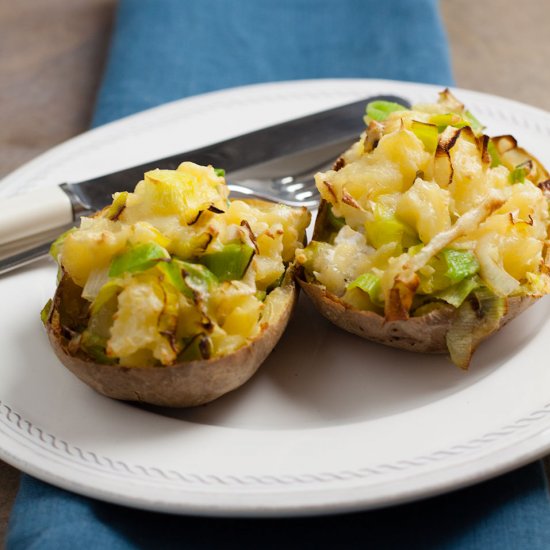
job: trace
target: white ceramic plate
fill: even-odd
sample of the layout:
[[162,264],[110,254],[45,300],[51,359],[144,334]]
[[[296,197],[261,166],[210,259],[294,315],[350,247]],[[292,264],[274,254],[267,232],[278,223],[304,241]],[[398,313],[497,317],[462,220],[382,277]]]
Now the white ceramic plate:
[[[444,357],[409,354],[370,343],[332,327],[302,298],[286,335],[255,378],[240,389],[205,407],[177,412],[148,410],[99,396],[63,368],[50,349],[39,318],[39,310],[54,291],[55,267],[47,261],[0,279],[0,350],[0,457],[32,475],[75,492],[141,508],[193,514],[258,516],[311,514],[373,508],[429,496],[477,482],[519,466],[550,451],[550,373],[547,346],[550,337],[549,302],[544,299],[481,347],[468,372],[461,372]],[[324,80],[260,85],[214,93],[170,104],[94,130],[51,150],[5,179],[0,186],[0,196],[73,179],[84,178],[199,146],[306,113],[380,93],[398,94],[414,101],[434,101],[438,87],[376,80]],[[492,96],[457,89],[456,93],[489,128],[489,133],[511,133],[544,162],[550,165],[550,115],[537,109]]]

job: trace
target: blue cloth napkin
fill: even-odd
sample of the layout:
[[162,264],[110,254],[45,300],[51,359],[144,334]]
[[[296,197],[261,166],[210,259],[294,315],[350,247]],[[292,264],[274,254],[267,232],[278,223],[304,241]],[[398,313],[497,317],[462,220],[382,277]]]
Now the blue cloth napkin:
[[338,550],[356,549],[459,550],[548,550],[550,546],[550,511],[543,473],[538,462],[514,472],[470,488],[420,502],[369,512],[320,517],[285,519],[234,519],[185,517],[134,510],[89,499],[55,488],[27,476],[23,478],[10,526],[8,550],[72,550],[76,549],[128,550],[137,548],[200,550],[307,550],[331,548]]
[[[94,126],[182,97],[243,84],[280,80],[332,77],[370,77],[452,84],[448,49],[435,0],[120,0],[109,60],[97,104]],[[508,474],[470,488],[420,502],[375,511],[316,518],[272,519],[223,519],[184,517],[134,510],[75,495],[24,475],[11,517],[7,545],[8,549],[29,549],[100,548],[104,549],[165,548],[205,549],[346,548],[531,549],[550,549],[550,504],[541,463],[535,463]]]
[[434,0],[123,0],[119,4],[118,17],[111,47],[111,52],[93,123],[97,125],[179,98],[225,88],[261,82],[314,78],[363,77],[416,81],[446,85],[452,84],[447,43]]

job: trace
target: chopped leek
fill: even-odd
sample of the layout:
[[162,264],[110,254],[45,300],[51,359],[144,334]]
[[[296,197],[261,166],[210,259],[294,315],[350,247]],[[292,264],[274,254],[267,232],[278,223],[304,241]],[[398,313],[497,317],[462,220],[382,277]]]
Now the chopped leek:
[[182,266],[183,262],[174,259],[169,262],[159,262],[157,265],[157,269],[159,269],[169,283],[177,290],[190,298],[192,293],[184,280],[182,273]]
[[46,324],[50,314],[53,304],[53,303],[52,299],[49,299],[46,303],[42,309],[40,313],[41,320],[43,324]]
[[225,177],[225,170],[220,168],[214,168],[214,170],[217,176],[220,177]]
[[509,178],[510,183],[514,184],[519,183],[525,183],[525,178],[529,170],[523,165],[517,165],[514,169],[510,171]]
[[268,285],[266,289],[266,294],[270,292],[276,288],[281,286],[283,282],[285,274],[285,272],[282,272],[280,276],[276,278],[273,282]]
[[452,112],[444,114],[436,114],[431,116],[429,120],[430,124],[435,124],[438,128],[439,132],[442,132],[448,125],[457,128],[462,128],[466,126],[470,126],[474,133],[479,133],[486,127],[469,111],[464,111],[461,115]]
[[491,159],[491,162],[490,167],[493,168],[498,166],[502,164],[498,151],[494,142],[490,139],[488,142],[487,147],[487,152],[488,152]]
[[121,289],[120,282],[116,280],[111,280],[104,284],[101,288],[93,301],[91,305],[90,311],[92,316],[94,315],[116,296]]
[[438,143],[439,136],[438,127],[434,124],[430,124],[414,120],[412,122],[411,129],[416,136],[422,141],[427,152],[432,153],[436,151]]
[[345,219],[342,217],[336,217],[332,210],[332,205],[328,205],[327,210],[327,219],[329,223],[334,229],[338,230],[342,228],[345,224]]
[[448,288],[452,283],[450,279],[446,276],[446,271],[448,267],[444,257],[440,254],[438,254],[431,258],[427,265],[418,272],[420,283],[418,289],[420,293],[428,295],[433,294],[438,291]]
[[68,230],[60,235],[52,244],[50,248],[49,253],[53,259],[57,262],[60,253],[62,249],[63,244],[65,240],[68,235],[77,229],[74,227]]
[[221,281],[234,280],[238,280],[242,279],[252,260],[255,250],[250,246],[243,243],[230,243],[225,245],[221,250],[205,254],[197,259],[197,261],[207,267]]
[[93,302],[103,287],[109,280],[108,267],[102,267],[100,268],[92,269],[82,291],[82,297],[88,301]]
[[442,252],[444,258],[447,265],[447,269],[445,274],[454,284],[478,272],[480,267],[476,257],[471,251],[463,251],[452,249],[444,249]]
[[103,287],[92,305],[90,319],[87,328],[83,331],[80,343],[82,350],[94,359],[103,363],[112,363],[117,361],[107,356],[106,351],[107,342],[110,336],[110,330],[113,324],[114,318],[118,305],[118,295],[119,285],[113,282],[109,282]]
[[446,337],[447,345],[453,363],[464,369],[468,368],[473,353],[481,341],[500,326],[502,318],[506,312],[506,304],[504,299],[496,296],[487,289],[482,287],[473,292],[470,300],[465,300],[458,310],[455,322],[450,327]]
[[456,308],[460,307],[464,301],[470,294],[474,290],[480,286],[480,280],[477,276],[473,276],[463,279],[463,280],[436,293],[433,296],[448,303]]
[[174,258],[171,262],[162,263],[157,266],[166,277],[172,286],[189,298],[193,297],[194,293],[198,293],[203,294],[209,292],[214,286],[218,284],[218,280],[214,274],[206,267],[200,264],[195,264],[183,261]]
[[[447,248],[432,258],[426,266],[419,272],[420,282],[419,291],[424,294],[435,294],[444,291],[477,273],[479,270],[479,264],[474,254],[469,251],[463,251]],[[454,293],[453,289],[448,292]]]
[[485,127],[471,112],[466,110],[463,114],[463,117],[468,121],[469,125],[475,133],[481,132]]
[[117,359],[110,357],[106,354],[106,345],[107,341],[106,339],[93,334],[87,330],[83,332],[80,342],[80,346],[85,353],[94,360],[103,364],[117,364]]
[[117,277],[127,272],[137,272],[144,271],[154,266],[160,261],[166,261],[170,259],[169,253],[161,246],[153,242],[140,244],[129,249],[113,259],[109,271],[109,277]]
[[374,219],[370,221],[365,222],[365,230],[369,242],[377,249],[388,243],[396,243],[406,249],[419,243],[418,235],[411,227],[397,219],[391,211],[377,204],[374,208]]
[[382,305],[381,297],[381,286],[380,277],[372,273],[364,273],[348,285],[347,289],[350,290],[354,288],[358,288],[364,292],[367,293],[372,303],[376,305]]
[[255,292],[255,296],[259,301],[263,302],[267,296],[267,292],[262,290],[258,290]]
[[386,101],[381,100],[377,101],[369,102],[366,107],[366,112],[367,116],[374,120],[379,121],[383,121],[393,112],[399,111],[408,110],[407,108],[397,103]]
[[128,192],[121,192],[113,194],[113,201],[111,205],[106,209],[104,216],[109,219],[116,221],[126,206],[126,202],[129,194]]
[[423,249],[425,245],[422,243],[420,243],[409,247],[407,251],[407,253],[411,256],[413,256],[417,254]]
[[429,123],[436,125],[439,133],[443,132],[448,126],[452,126],[458,128],[464,127],[467,123],[461,116],[455,113],[447,113],[445,114],[438,114],[432,115],[429,119]]
[[185,346],[178,356],[178,361],[189,361],[207,359],[211,357],[213,348],[211,338],[204,334],[198,334],[185,342]]

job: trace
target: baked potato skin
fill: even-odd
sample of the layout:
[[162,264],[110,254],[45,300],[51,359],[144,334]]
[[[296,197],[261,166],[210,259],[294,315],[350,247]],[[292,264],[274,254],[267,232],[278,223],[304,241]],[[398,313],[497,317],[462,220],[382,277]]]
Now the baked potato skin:
[[467,369],[477,345],[550,291],[550,254],[548,250],[548,171],[511,136],[488,137],[479,121],[446,89],[436,103],[415,105],[411,110],[394,104],[366,106],[366,129],[358,141],[342,154],[332,169],[315,175],[321,198],[311,243],[297,255],[299,284],[319,312],[338,327],[372,341],[408,351],[448,354],[455,365]]
[[146,173],[133,192],[114,193],[112,204],[93,216],[83,218],[79,228],[63,234],[53,244],[51,254],[58,263],[60,278],[53,300],[49,301],[40,314],[52,347],[62,364],[81,380],[103,395],[117,399],[170,407],[189,407],[207,403],[240,386],[250,379],[273,349],[284,332],[297,299],[298,287],[294,279],[293,251],[303,246],[311,215],[305,208],[293,208],[260,200],[244,201],[230,200],[222,169],[184,162],[175,170],[153,170]]
[[455,312],[451,306],[442,308],[420,317],[412,317],[405,321],[396,321],[386,322],[384,317],[374,312],[356,309],[328,292],[322,285],[309,283],[299,278],[299,283],[302,289],[322,315],[337,326],[347,331],[372,341],[393,347],[410,351],[433,353],[447,353],[445,337]]
[[[448,354],[447,334],[456,316],[457,310],[449,305],[443,305],[427,314],[402,320],[386,321],[383,316],[371,311],[359,310],[349,305],[330,293],[322,285],[306,282],[300,275],[297,280],[300,286],[320,313],[331,322],[343,329],[366,339],[392,347],[405,350],[425,353]],[[536,302],[537,298],[529,296],[506,298],[506,313],[500,320],[499,329]]]
[[[440,307],[424,315],[410,317],[405,320],[386,320],[384,316],[372,311],[357,309],[327,291],[325,287],[317,283],[307,282],[303,268],[298,268],[296,278],[301,288],[323,316],[337,326],[349,332],[374,342],[399,349],[423,353],[448,354],[447,334],[457,315],[457,309],[447,304],[441,304]],[[506,298],[506,313],[500,320],[498,330],[537,301],[539,297],[524,296]],[[314,225],[313,240],[322,240],[327,236],[329,205],[323,198],[320,202],[317,218]]]
[[168,407],[189,407],[205,404],[241,386],[252,377],[273,349],[283,334],[297,300],[298,289],[290,269],[281,288],[281,302],[274,319],[263,325],[261,333],[248,345],[226,356],[178,363],[168,366],[130,367],[97,363],[80,351],[72,352],[61,321],[67,307],[73,308],[74,304],[64,304],[62,297],[62,290],[67,281],[62,280],[54,298],[51,312],[46,322],[47,335],[54,351],[62,364],[76,376],[99,393],[111,398]]

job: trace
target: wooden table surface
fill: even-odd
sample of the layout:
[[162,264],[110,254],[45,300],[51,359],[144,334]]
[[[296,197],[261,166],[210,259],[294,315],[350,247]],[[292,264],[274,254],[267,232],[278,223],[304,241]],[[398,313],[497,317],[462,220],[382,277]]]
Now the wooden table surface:
[[[0,0],[0,177],[53,146],[84,131],[88,127],[107,52],[116,0]],[[547,67],[550,56],[550,3],[546,0],[529,0],[516,7],[517,3],[500,0],[441,0],[441,12],[449,34],[455,77],[458,86],[496,94],[528,103],[550,111],[550,72]],[[0,542],[4,540],[9,514],[18,485],[19,471],[0,461]]]

